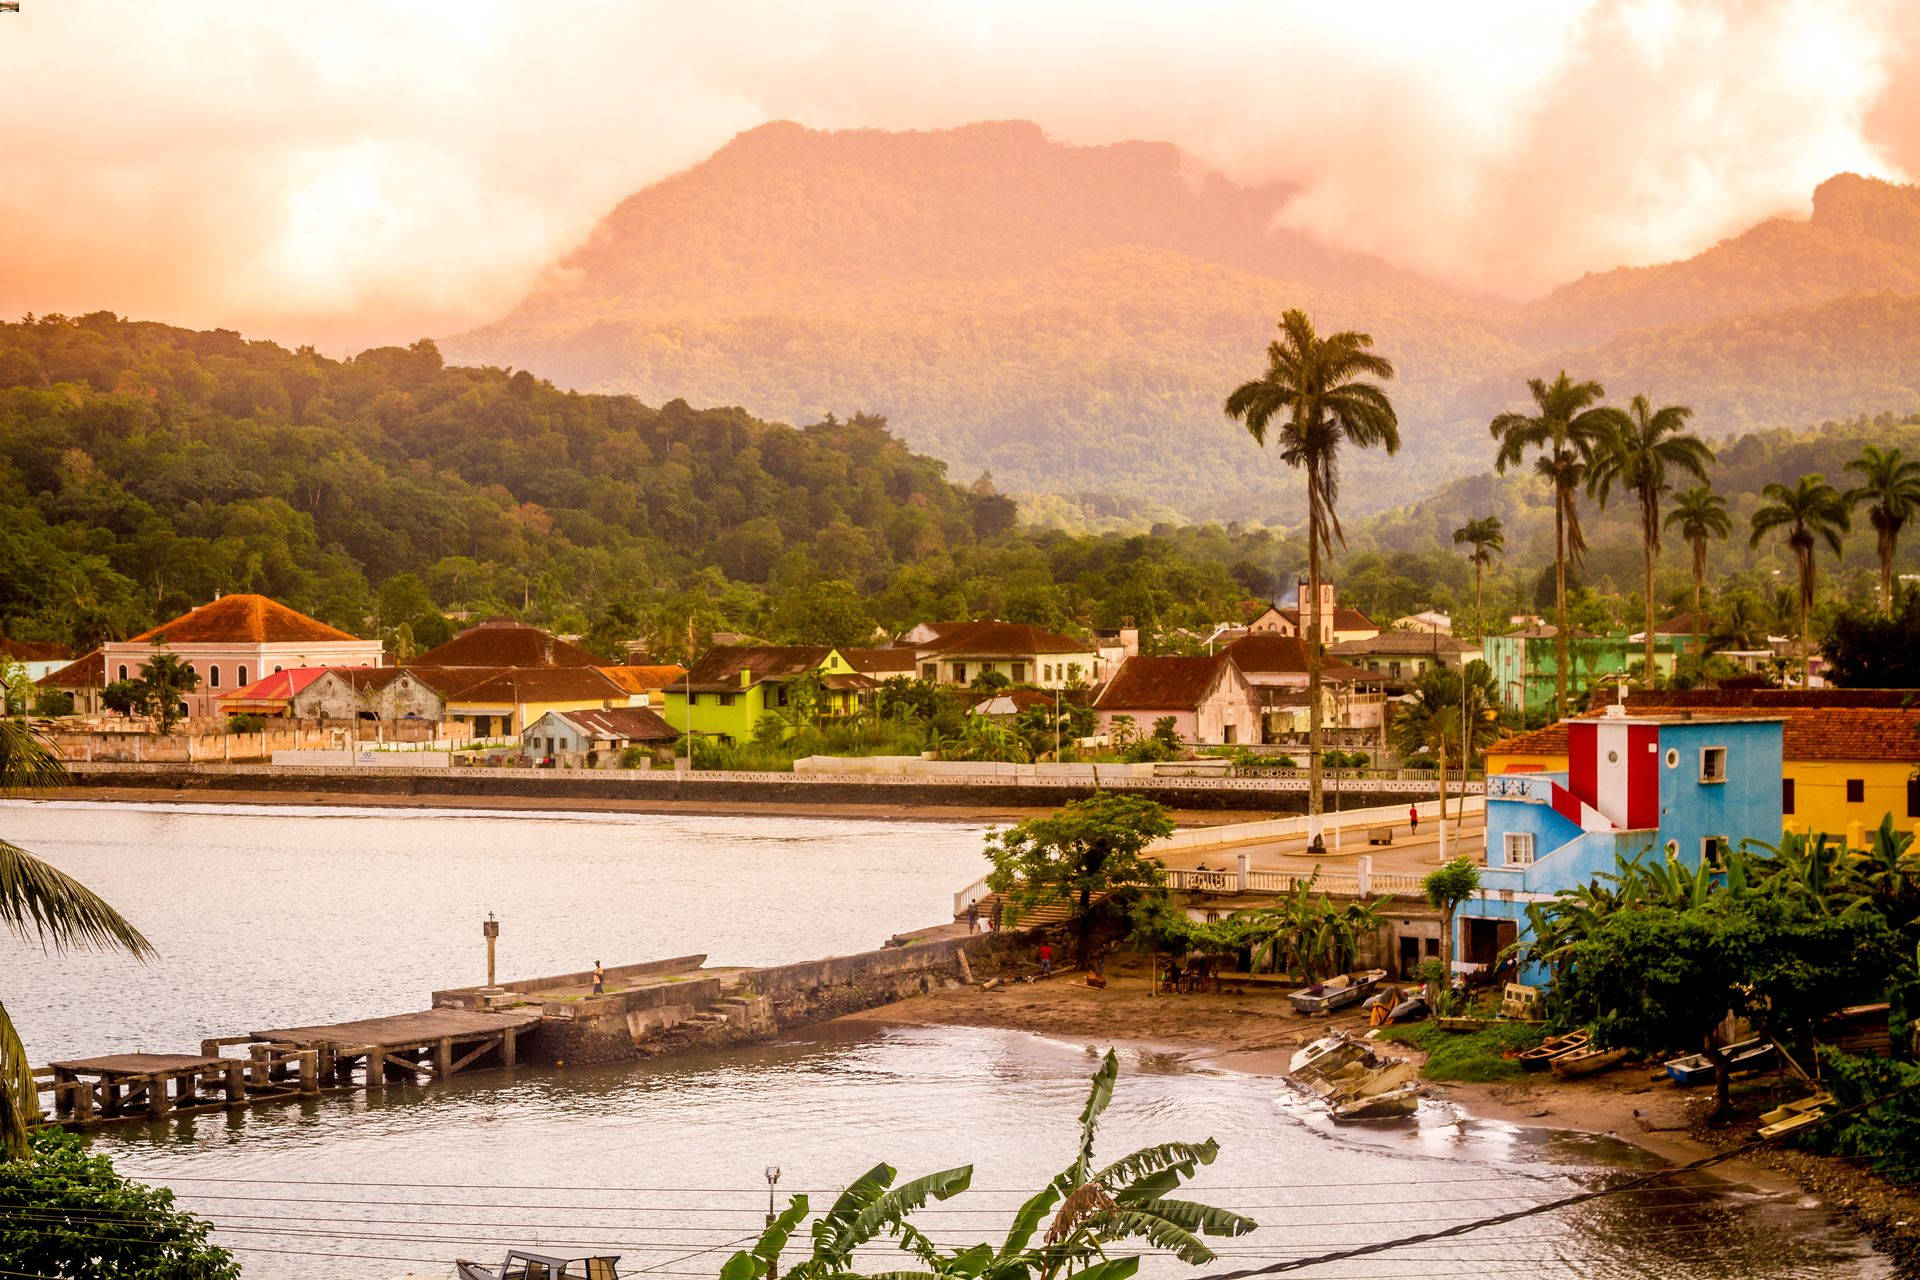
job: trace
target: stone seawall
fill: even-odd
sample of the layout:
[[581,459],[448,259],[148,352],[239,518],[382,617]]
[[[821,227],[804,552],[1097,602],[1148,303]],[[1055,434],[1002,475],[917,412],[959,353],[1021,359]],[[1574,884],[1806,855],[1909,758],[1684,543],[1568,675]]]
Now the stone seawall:
[[[148,789],[169,794],[213,789],[264,793],[331,793],[350,803],[354,796],[431,800],[436,797],[541,799],[567,801],[617,800],[621,803],[890,805],[1047,808],[1094,793],[1091,783],[848,778],[777,774],[725,776],[647,770],[627,773],[467,769],[429,770],[329,768],[278,769],[268,766],[95,765],[72,768],[73,786]],[[1102,781],[1102,789],[1147,796],[1173,808],[1305,812],[1305,787],[1250,779],[1163,779]],[[1351,803],[1401,805],[1432,797],[1431,786],[1376,784],[1348,796]]]

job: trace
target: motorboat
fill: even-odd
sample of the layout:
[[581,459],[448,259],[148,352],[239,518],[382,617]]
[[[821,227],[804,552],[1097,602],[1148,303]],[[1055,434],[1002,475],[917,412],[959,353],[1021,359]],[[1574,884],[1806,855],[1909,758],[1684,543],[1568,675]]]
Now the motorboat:
[[497,1270],[462,1259],[455,1259],[457,1280],[619,1280],[617,1268],[618,1255],[594,1255],[564,1256],[511,1249]]
[[1626,1049],[1603,1049],[1587,1046],[1560,1055],[1550,1060],[1549,1067],[1556,1075],[1565,1078],[1575,1078],[1595,1074],[1609,1069],[1623,1062],[1629,1055]]
[[[1744,1074],[1759,1070],[1770,1064],[1775,1056],[1775,1045],[1761,1036],[1726,1046],[1720,1051],[1728,1062],[1730,1074]],[[1675,1059],[1665,1063],[1666,1074],[1678,1085],[1689,1086],[1712,1082],[1715,1073],[1712,1061],[1703,1053]]]
[[1415,1113],[1423,1090],[1418,1081],[1408,1081],[1397,1085],[1330,1105],[1330,1114],[1335,1121],[1345,1122],[1406,1117]]
[[1412,1061],[1380,1058],[1369,1046],[1345,1036],[1328,1036],[1295,1055],[1296,1066],[1289,1074],[1289,1082],[1325,1103],[1330,1115],[1338,1121],[1372,1119],[1412,1114],[1422,1090]]
[[1564,1035],[1547,1037],[1537,1046],[1518,1055],[1517,1061],[1524,1071],[1537,1071],[1548,1068],[1555,1059],[1586,1047],[1589,1039],[1587,1031],[1578,1031]]
[[1297,1051],[1290,1060],[1289,1073],[1297,1075],[1310,1069],[1330,1071],[1353,1061],[1370,1056],[1372,1052],[1367,1046],[1343,1033],[1336,1033],[1316,1040]]
[[1341,975],[1292,993],[1289,998],[1295,1011],[1304,1015],[1314,1015],[1328,1013],[1347,1007],[1360,1001],[1388,975],[1385,969],[1373,969],[1350,975]]

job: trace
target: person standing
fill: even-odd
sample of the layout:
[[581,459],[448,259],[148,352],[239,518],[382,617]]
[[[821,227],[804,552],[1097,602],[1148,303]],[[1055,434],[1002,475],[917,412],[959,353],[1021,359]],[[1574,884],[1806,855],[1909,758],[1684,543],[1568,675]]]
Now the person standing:
[[600,962],[596,958],[593,969],[591,993],[596,995],[604,993],[604,970]]
[[979,932],[979,910],[977,901],[969,902],[967,909],[966,916],[969,936]]
[[1050,943],[1042,942],[1038,948],[1038,956],[1042,978],[1050,976],[1052,970],[1053,952]]
[[1409,813],[1410,829],[1412,834],[1417,835],[1419,824],[1419,816],[1417,804],[1410,804]]

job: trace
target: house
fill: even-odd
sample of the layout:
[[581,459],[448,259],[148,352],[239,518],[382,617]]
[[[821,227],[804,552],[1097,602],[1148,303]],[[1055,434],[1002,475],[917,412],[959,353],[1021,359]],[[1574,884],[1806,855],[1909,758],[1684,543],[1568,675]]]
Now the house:
[[182,699],[189,717],[219,716],[222,696],[273,672],[302,667],[384,666],[385,654],[379,640],[362,640],[259,594],[228,594],[128,640],[103,644],[104,677],[108,683],[139,677],[142,667],[163,651],[177,656],[200,677],[197,687]]
[[[1557,653],[1555,629],[1548,624],[1504,635],[1486,635],[1480,642],[1504,707],[1515,712],[1538,713],[1551,710],[1556,694]],[[1627,675],[1644,660],[1644,643],[1623,635],[1606,637],[1575,633],[1568,636],[1569,658],[1568,696],[1578,699],[1609,678]],[[1677,653],[1687,642],[1678,637],[1656,635],[1656,670],[1671,677]]]
[[1425,610],[1395,619],[1389,630],[1412,631],[1452,635],[1453,621],[1450,615],[1436,610]]
[[1331,656],[1365,671],[1382,683],[1390,695],[1399,695],[1428,671],[1438,667],[1456,671],[1481,657],[1481,649],[1445,633],[1395,629],[1379,633],[1375,636],[1334,645],[1328,651]]
[[793,684],[804,677],[816,677],[822,690],[818,715],[849,715],[867,704],[879,682],[857,671],[839,651],[823,646],[715,646],[700,657],[682,680],[666,689],[665,719],[681,732],[714,737],[724,742],[749,742],[762,715],[790,709]]
[[[245,714],[284,717],[292,716],[291,705],[294,696],[328,673],[326,668],[301,667],[270,673],[241,688],[225,693],[219,700],[219,710],[222,715]],[[367,668],[367,670],[390,670],[382,668]]]
[[104,650],[97,649],[37,679],[36,684],[43,691],[53,693],[67,692],[73,699],[73,712],[77,715],[96,715],[104,713],[101,697],[106,682]]
[[76,656],[70,648],[59,643],[46,641],[23,641],[0,637],[0,660],[0,665],[17,664],[25,669],[28,678],[36,682],[73,662]]
[[1614,871],[1618,858],[1670,858],[1690,869],[1719,863],[1744,841],[1777,842],[1782,828],[1782,720],[1763,716],[1698,719],[1631,713],[1611,707],[1604,716],[1564,722],[1566,768],[1549,772],[1495,773],[1490,766],[1486,794],[1487,862],[1477,895],[1463,904],[1456,920],[1456,955],[1467,970],[1497,967],[1501,951],[1527,931],[1527,908]]
[[611,709],[629,705],[627,692],[594,666],[476,668],[409,666],[403,669],[407,676],[437,693],[445,704],[442,719],[468,725],[474,738],[518,737],[527,727],[545,713]]
[[[1308,733],[1310,720],[1306,644],[1300,637],[1271,631],[1253,632],[1232,642],[1224,650],[1253,686],[1261,702],[1263,731],[1259,741],[1272,742]],[[1345,729],[1381,729],[1384,723],[1385,696],[1379,679],[1329,653],[1322,656],[1322,724]]]
[[1231,657],[1223,654],[1209,657],[1132,657],[1125,661],[1093,702],[1100,733],[1111,733],[1116,719],[1130,716],[1139,734],[1149,734],[1158,720],[1171,716],[1181,741],[1198,744],[1258,743],[1261,738],[1261,704],[1257,693]]
[[629,705],[661,707],[665,702],[664,689],[685,676],[686,668],[673,664],[628,665],[598,666],[599,671],[627,693]]
[[395,668],[340,668],[327,670],[294,692],[288,703],[288,714],[297,719],[335,720],[358,719],[386,721],[419,720],[437,722],[448,719],[445,696],[414,667]]
[[443,644],[409,659],[411,665],[426,667],[527,668],[592,667],[607,665],[604,658],[532,625],[500,616],[462,631]]
[[[1782,769],[1779,798],[1785,830],[1825,833],[1844,839],[1850,848],[1864,848],[1883,816],[1890,815],[1897,829],[1920,832],[1920,704],[1913,690],[1838,690],[1722,689],[1630,691],[1625,704],[1628,715],[1715,717],[1757,715],[1780,718],[1783,722]],[[1568,760],[1567,721],[1498,742],[1488,749],[1488,773],[1566,769]]]
[[989,718],[1011,720],[1023,712],[1038,707],[1050,714],[1055,709],[1059,695],[1031,689],[1014,688],[1001,691],[975,704],[971,709],[971,714]]
[[879,682],[897,678],[912,680],[918,675],[918,666],[913,649],[897,647],[844,648],[839,651],[848,664],[857,672]]
[[[1328,646],[1341,642],[1368,638],[1378,634],[1380,630],[1365,613],[1337,603],[1334,582],[1321,582],[1318,614],[1322,644]],[[1297,636],[1303,633],[1297,604],[1286,607],[1274,606],[1261,613],[1247,625],[1251,633],[1271,633],[1287,636]],[[1305,601],[1309,594],[1308,583],[1303,579],[1298,581],[1295,602]]]
[[1138,627],[1128,625],[1115,627],[1097,627],[1091,629],[1096,655],[1095,683],[1102,682],[1110,677],[1127,658],[1138,655],[1140,651],[1140,633]]
[[669,747],[680,736],[658,712],[644,707],[619,707],[603,710],[549,711],[526,728],[521,735],[523,753],[554,765],[572,765],[588,767],[616,767],[627,750],[635,746],[656,752]]
[[983,674],[1002,674],[1015,684],[1026,684],[1046,688],[1059,688],[1092,682],[1099,676],[1099,653],[1093,642],[1079,640],[1027,624],[990,621],[922,623],[904,635],[897,645],[912,649],[921,679],[967,686]]

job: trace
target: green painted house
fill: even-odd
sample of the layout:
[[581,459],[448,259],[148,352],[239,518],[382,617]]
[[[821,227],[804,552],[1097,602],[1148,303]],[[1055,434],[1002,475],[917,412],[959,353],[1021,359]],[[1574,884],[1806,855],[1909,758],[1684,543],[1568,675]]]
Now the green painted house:
[[679,732],[714,737],[726,742],[750,742],[760,717],[768,712],[785,713],[792,707],[795,682],[812,675],[820,686],[816,715],[829,717],[853,714],[869,702],[878,682],[857,670],[838,650],[820,646],[769,646],[717,645],[701,656],[683,679],[664,689],[665,707],[661,716]]
[[[1557,659],[1556,633],[1550,625],[1504,635],[1486,635],[1480,643],[1504,708],[1529,713],[1551,710],[1556,693]],[[1624,675],[1645,659],[1642,639],[1628,635],[1603,636],[1575,633],[1569,635],[1569,698],[1579,699],[1603,679]],[[1655,632],[1655,663],[1658,673],[1671,678],[1677,655],[1686,648],[1687,638]]]

